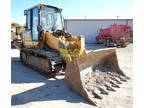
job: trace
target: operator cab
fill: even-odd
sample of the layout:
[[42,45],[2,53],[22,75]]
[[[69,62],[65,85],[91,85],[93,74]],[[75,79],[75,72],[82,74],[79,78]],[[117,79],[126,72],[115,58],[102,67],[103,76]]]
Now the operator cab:
[[62,9],[60,9],[56,7],[48,5],[40,4],[37,5],[24,11],[24,15],[26,15],[26,31],[29,31],[31,33],[32,39],[33,41],[37,41],[39,38],[39,32],[42,30],[49,31],[62,30],[64,29],[62,16],[61,13]]

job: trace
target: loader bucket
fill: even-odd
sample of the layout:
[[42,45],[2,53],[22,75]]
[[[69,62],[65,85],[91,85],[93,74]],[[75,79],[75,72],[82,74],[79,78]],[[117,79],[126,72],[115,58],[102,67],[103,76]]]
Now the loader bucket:
[[[91,52],[86,55],[83,57],[78,58],[76,61],[70,62],[67,63],[66,68],[65,79],[69,87],[74,91],[81,95],[90,102],[95,105],[97,104],[96,99],[101,99],[104,97],[100,95],[105,95],[109,94],[109,91],[116,91],[112,88],[118,88],[122,81],[127,81],[123,79],[126,78],[126,77],[120,68],[118,62],[115,49],[107,49],[98,51],[94,52]],[[100,68],[103,67],[102,69]],[[91,86],[92,85],[94,86]]]

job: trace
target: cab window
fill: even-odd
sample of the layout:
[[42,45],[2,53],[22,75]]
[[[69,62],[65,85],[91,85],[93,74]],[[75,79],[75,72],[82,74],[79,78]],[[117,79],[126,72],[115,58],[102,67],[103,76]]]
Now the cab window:
[[31,23],[30,20],[30,11],[31,10],[27,11],[26,20],[26,27],[28,31],[31,27],[30,26]]
[[32,40],[38,40],[38,33],[37,29],[38,25],[38,8],[34,8],[32,12]]

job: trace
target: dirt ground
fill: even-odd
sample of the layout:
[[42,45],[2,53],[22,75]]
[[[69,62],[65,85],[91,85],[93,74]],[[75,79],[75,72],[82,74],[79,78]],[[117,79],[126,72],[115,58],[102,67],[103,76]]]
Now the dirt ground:
[[[21,64],[21,63],[19,59],[19,51],[15,49],[11,49],[11,75],[12,95],[11,100],[12,108],[96,108],[96,106],[91,105],[88,101],[84,99],[80,96],[70,90],[67,86],[65,81],[64,80],[64,76],[58,77],[56,78],[58,79],[48,79],[44,77],[35,71]],[[133,45],[131,44],[124,48],[118,48],[117,50],[117,54],[119,62],[120,67],[125,73],[125,74],[131,78],[128,82],[123,83],[120,89],[119,87],[116,91],[111,93],[102,100],[98,101],[98,105],[97,108],[132,108],[133,101],[132,88],[132,59],[133,53],[132,55],[133,49]],[[104,48],[103,46],[91,45],[87,45],[87,51],[91,51],[99,49]]]

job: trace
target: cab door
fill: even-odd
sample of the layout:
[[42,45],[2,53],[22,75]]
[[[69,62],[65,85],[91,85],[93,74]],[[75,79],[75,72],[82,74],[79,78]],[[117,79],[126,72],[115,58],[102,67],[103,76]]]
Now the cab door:
[[37,28],[39,23],[38,16],[39,18],[38,13],[38,8],[34,8],[33,10],[32,8],[32,39],[33,41],[37,41],[38,39],[38,33]]
[[27,10],[25,11],[26,19],[26,30],[23,34],[23,39],[22,37],[23,45],[28,48],[31,47],[29,48],[34,47],[38,44],[38,34],[37,27],[39,23],[37,22],[39,22],[38,17],[39,16],[38,13],[38,8],[32,8],[34,9]]

